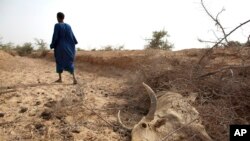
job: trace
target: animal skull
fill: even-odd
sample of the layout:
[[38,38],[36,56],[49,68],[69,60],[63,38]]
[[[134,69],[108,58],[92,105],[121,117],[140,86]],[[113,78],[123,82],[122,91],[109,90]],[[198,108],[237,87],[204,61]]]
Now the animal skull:
[[148,114],[141,119],[133,128],[129,128],[122,123],[120,117],[120,110],[118,113],[118,121],[122,127],[131,131],[132,141],[161,141],[165,140],[178,141],[193,140],[210,141],[212,140],[207,133],[204,127],[199,119],[199,114],[195,108],[188,103],[194,101],[197,96],[198,95],[194,94],[185,99],[181,94],[170,92],[163,92],[159,93],[160,97],[157,98],[155,93],[147,84],[143,83],[143,85],[147,91],[150,98],[151,103],[150,108]]

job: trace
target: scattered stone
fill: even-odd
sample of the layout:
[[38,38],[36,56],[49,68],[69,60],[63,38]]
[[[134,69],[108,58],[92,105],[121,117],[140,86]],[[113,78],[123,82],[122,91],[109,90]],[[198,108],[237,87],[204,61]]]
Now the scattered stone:
[[108,94],[106,92],[105,97],[108,97]]
[[65,130],[62,130],[61,133],[62,134],[66,134],[69,133]]
[[37,106],[41,104],[40,100],[39,102],[38,100],[35,104],[35,106]]
[[37,111],[36,110],[32,110],[29,112],[29,116],[35,116]]
[[23,113],[27,111],[29,109],[26,107],[21,107],[20,111],[19,112],[19,113]]
[[74,99],[73,98],[72,102],[76,103],[80,101],[78,99]]
[[113,129],[114,132],[116,132],[120,129],[116,126],[114,126]]
[[4,117],[5,113],[0,112],[0,117]]
[[22,103],[22,101],[20,100],[18,100],[17,103]]
[[62,129],[61,134],[68,139],[72,139],[73,137],[72,133],[69,132],[65,130],[63,130]]
[[72,93],[75,93],[77,91],[73,90],[72,89]]
[[52,118],[52,114],[53,114],[52,110],[46,109],[41,113],[40,117],[46,120],[48,120]]
[[41,130],[44,126],[44,125],[40,123],[37,123],[34,125],[37,130]]
[[53,99],[52,98],[48,98],[48,101],[52,101]]
[[45,107],[49,107],[50,108],[55,106],[57,102],[58,101],[53,101],[55,100],[51,101],[50,101],[44,104]]
[[58,114],[56,114],[55,117],[60,120],[62,120],[66,117],[62,114],[60,113]]
[[72,129],[71,132],[74,133],[80,133],[80,130],[76,128],[74,129]]

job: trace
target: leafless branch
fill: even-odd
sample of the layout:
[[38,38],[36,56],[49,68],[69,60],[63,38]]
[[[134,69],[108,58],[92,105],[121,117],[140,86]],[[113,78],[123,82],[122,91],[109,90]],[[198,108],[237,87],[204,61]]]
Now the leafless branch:
[[226,34],[223,27],[220,22],[219,23],[218,16],[224,11],[225,11],[224,7],[217,15],[216,18],[213,17],[207,9],[204,4],[203,0],[201,0],[201,4],[205,11],[209,16],[216,24],[217,25],[218,25],[220,29],[221,29],[224,36],[226,42],[228,43],[228,41],[226,35]]
[[217,14],[216,19],[218,20],[219,15],[224,11],[226,10],[224,8]]
[[201,75],[198,77],[197,78],[207,77],[208,76],[213,75],[224,70],[231,69],[247,68],[249,68],[250,66],[250,65],[246,65],[244,66],[227,66],[214,71]]
[[[198,37],[198,41],[202,43],[213,43],[214,44],[218,42],[213,41],[203,40],[199,38]],[[224,43],[220,43],[223,45],[224,45]]]
[[105,122],[110,126],[114,128],[115,128],[115,126],[106,120],[99,114],[92,109],[85,105],[82,106],[86,108],[86,109],[91,111],[92,112]]
[[0,91],[0,95],[3,94],[7,93],[14,92],[17,90],[13,89],[12,90]]

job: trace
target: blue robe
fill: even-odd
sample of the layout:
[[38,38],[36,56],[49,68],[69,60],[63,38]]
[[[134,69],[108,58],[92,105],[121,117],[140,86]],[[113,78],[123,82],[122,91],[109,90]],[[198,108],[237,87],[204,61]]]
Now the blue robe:
[[56,72],[58,73],[62,73],[64,69],[65,70],[68,71],[71,73],[75,72],[74,71],[74,64],[73,64],[75,56],[75,44],[77,44],[78,43],[71,29],[70,25],[69,25],[65,23],[56,23],[54,27],[54,31],[52,39],[52,44],[51,42],[50,48],[53,49],[54,47],[54,54],[56,62]]

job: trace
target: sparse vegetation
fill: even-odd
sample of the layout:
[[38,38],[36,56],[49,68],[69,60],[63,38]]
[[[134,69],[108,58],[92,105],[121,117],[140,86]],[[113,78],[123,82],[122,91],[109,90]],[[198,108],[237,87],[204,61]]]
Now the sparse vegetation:
[[19,46],[16,46],[15,50],[17,51],[18,55],[22,56],[26,56],[32,53],[33,49],[34,51],[32,43],[26,42],[28,43],[25,43],[21,46],[17,45]]
[[35,38],[34,41],[35,39],[35,43],[38,47],[38,49],[36,50],[41,51],[49,49],[47,48],[47,44],[43,39],[39,39]]
[[99,50],[102,51],[118,51],[119,50],[120,51],[124,49],[124,45],[115,46],[109,45],[107,45],[103,47]]
[[170,43],[167,39],[167,37],[169,37],[168,33],[166,32],[168,31],[162,30],[160,31],[154,31],[152,37],[152,39],[145,39],[149,42],[145,47],[145,49],[155,49],[170,50],[173,48],[173,44]]
[[0,44],[0,49],[5,51],[8,52],[14,49],[15,48],[13,44],[13,43],[10,42],[5,44],[1,43]]
[[22,45],[15,45],[12,43],[11,42],[7,43],[3,44],[5,43],[0,42],[0,49],[14,56],[16,55],[23,56],[27,56],[32,55],[30,56],[35,58],[40,57],[45,57],[48,53],[49,52],[47,43],[42,39],[39,39],[35,38],[35,44],[34,46],[31,42],[27,42]]
[[40,53],[40,57],[44,57],[48,54],[49,50],[48,49],[47,44],[43,39],[39,39],[35,38],[34,41],[35,39],[35,43],[38,47],[37,51]]
[[85,50],[79,47],[77,47],[77,51],[83,51]]

